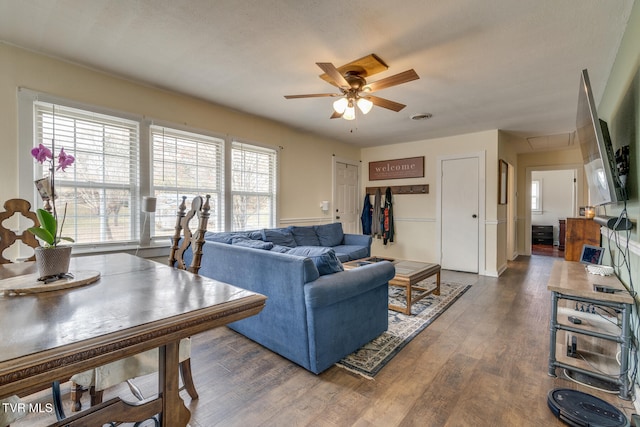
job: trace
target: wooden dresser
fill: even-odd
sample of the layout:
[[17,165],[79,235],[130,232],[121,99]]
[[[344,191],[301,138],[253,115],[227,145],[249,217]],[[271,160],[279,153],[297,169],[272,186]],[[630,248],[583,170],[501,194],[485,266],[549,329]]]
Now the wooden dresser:
[[595,222],[591,219],[581,218],[567,218],[566,221],[565,248],[565,260],[570,261],[579,261],[582,250],[584,244],[596,246],[600,246],[600,240],[601,236],[600,231],[600,225]]

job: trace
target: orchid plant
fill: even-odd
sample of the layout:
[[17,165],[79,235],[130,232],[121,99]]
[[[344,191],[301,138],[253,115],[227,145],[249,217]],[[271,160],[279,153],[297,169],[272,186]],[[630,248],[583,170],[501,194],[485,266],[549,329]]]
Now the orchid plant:
[[55,172],[60,170],[64,171],[75,162],[75,158],[71,155],[67,154],[62,147],[57,157],[57,167],[54,160],[52,150],[40,143],[39,146],[32,149],[31,154],[38,163],[43,164],[48,163],[49,177],[49,183],[50,187],[47,191],[47,196],[51,202],[53,214],[43,209],[37,209],[36,214],[41,226],[28,228],[28,231],[32,233],[43,241],[46,247],[57,247],[58,243],[62,240],[73,242],[72,238],[62,236],[62,230],[66,216],[66,211],[67,205],[65,204],[62,221],[58,229],[58,218],[55,200]]

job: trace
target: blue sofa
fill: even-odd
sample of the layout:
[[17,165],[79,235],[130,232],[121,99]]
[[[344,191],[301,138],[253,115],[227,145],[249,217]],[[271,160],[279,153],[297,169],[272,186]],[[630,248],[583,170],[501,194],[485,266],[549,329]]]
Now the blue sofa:
[[[384,332],[388,325],[388,282],[396,272],[390,262],[379,262],[344,272],[334,247],[302,246],[288,247],[258,238],[273,234],[263,231],[253,233],[253,239],[244,233],[207,233],[199,274],[265,295],[269,298],[261,314],[227,325],[232,329],[255,341],[312,372],[318,374]],[[339,246],[350,246],[358,238],[345,237]],[[184,261],[190,262],[190,250]]]

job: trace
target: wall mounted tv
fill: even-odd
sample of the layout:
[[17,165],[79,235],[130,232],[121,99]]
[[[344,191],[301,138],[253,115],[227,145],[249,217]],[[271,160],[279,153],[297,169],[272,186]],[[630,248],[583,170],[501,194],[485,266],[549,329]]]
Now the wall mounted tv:
[[589,190],[589,203],[593,206],[615,203],[624,200],[623,191],[618,177],[613,149],[606,122],[600,120],[598,116],[587,70],[585,69],[581,74],[576,121],[577,136],[579,141]]

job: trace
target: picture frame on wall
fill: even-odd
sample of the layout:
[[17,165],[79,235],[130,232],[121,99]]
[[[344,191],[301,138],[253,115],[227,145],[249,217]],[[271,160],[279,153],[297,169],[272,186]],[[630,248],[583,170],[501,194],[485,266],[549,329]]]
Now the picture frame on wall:
[[499,171],[498,194],[498,202],[501,206],[507,204],[508,198],[507,200],[508,186],[508,164],[504,160],[500,159],[499,162]]

